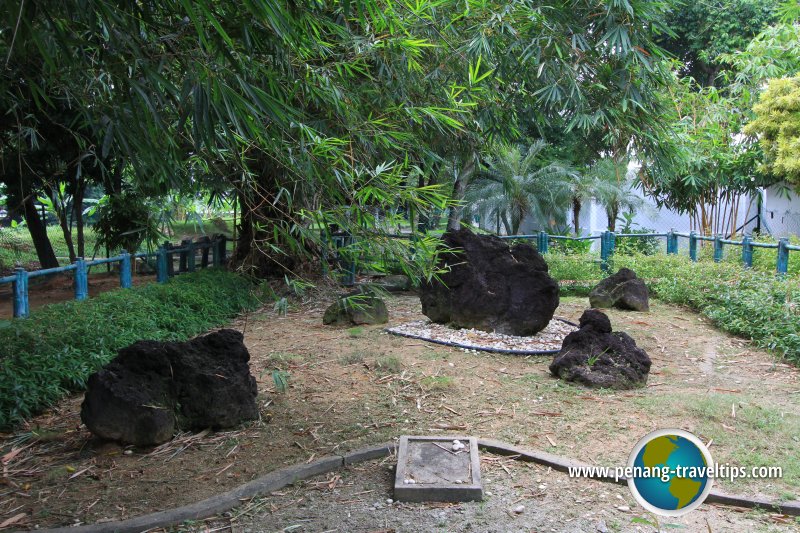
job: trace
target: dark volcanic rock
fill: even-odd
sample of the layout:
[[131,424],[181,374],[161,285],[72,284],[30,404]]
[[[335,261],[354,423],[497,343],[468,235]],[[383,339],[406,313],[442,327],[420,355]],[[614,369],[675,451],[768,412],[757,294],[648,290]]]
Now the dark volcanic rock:
[[612,332],[611,324],[606,314],[596,310],[586,310],[580,318],[580,329],[567,335],[563,342],[561,350],[555,357],[549,368],[552,374],[567,381],[573,381],[592,388],[630,389],[642,386],[646,383],[651,363],[649,356],[641,349],[637,347],[635,341],[624,332]]
[[233,330],[222,330],[185,342],[140,341],[121,350],[116,358],[98,372],[90,376],[81,412],[81,418],[91,432],[102,438],[143,446],[159,444],[170,439],[176,429],[223,428],[235,426],[243,421],[257,418],[258,412],[256,404],[257,386],[248,366],[249,356],[241,333]]
[[606,308],[615,307],[620,309],[640,311],[649,311],[649,295],[647,287],[643,280],[639,279],[633,271],[623,267],[617,273],[602,280],[590,293],[589,298],[591,308]]
[[371,281],[370,285],[376,286],[388,292],[401,292],[411,290],[411,280],[408,276],[400,274],[396,275],[390,275],[378,277]]
[[548,274],[548,267],[541,255],[531,245],[521,244],[510,247],[498,237],[477,235],[466,229],[446,232],[442,237],[446,246],[457,250],[440,254],[439,268],[448,270],[440,275],[441,281],[436,280],[420,285],[422,312],[436,323],[449,323],[461,328],[472,328],[512,335],[525,336],[533,335],[545,328],[552,318],[559,303],[559,289],[557,284]]
[[327,325],[337,325],[352,324],[356,325],[369,324],[382,324],[388,322],[388,311],[384,301],[371,293],[369,288],[360,287],[355,291],[341,297],[327,308],[323,317],[323,323]]

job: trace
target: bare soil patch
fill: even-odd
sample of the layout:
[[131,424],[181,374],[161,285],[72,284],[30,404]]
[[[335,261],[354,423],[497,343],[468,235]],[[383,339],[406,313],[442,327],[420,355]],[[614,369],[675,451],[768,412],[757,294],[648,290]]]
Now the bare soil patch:
[[589,480],[579,480],[541,466],[483,453],[481,463],[485,494],[483,502],[447,503],[402,503],[393,501],[392,486],[395,458],[352,466],[338,472],[305,481],[262,498],[254,498],[223,517],[177,527],[172,531],[193,532],[220,530],[245,533],[290,531],[294,533],[328,532],[372,533],[465,532],[517,533],[522,531],[579,533],[660,531],[719,532],[785,532],[797,530],[796,523],[791,519],[772,514],[707,505],[683,517],[675,518],[656,517],[641,512],[626,487]]
[[[743,341],[720,332],[694,313],[655,301],[650,314],[609,310],[614,330],[628,332],[654,361],[647,388],[627,392],[591,391],[558,381],[546,369],[553,356],[521,356],[475,353],[389,335],[379,326],[336,328],[321,325],[322,313],[330,301],[318,300],[299,305],[282,318],[268,308],[235,321],[234,327],[243,331],[252,357],[251,368],[259,383],[260,421],[233,431],[184,434],[157,449],[133,449],[94,440],[79,422],[80,395],[68,398],[54,409],[31,421],[24,431],[3,437],[0,453],[4,470],[0,488],[0,522],[25,514],[9,527],[41,527],[122,519],[193,502],[245,482],[282,466],[389,440],[403,434],[463,434],[495,438],[596,464],[614,466],[624,464],[636,441],[652,429],[681,427],[710,442],[715,461],[747,466],[783,465],[783,479],[718,482],[722,490],[787,499],[797,498],[800,479],[800,372]],[[565,516],[582,516],[586,501],[577,502],[575,491],[599,502],[603,491],[616,500],[616,489],[632,509],[623,515],[629,525],[634,517],[652,519],[631,501],[626,488],[569,479],[560,473],[564,483],[550,481],[546,494],[558,494],[552,508]],[[390,326],[422,318],[416,295],[389,297]],[[575,322],[588,304],[585,298],[563,298],[557,314]],[[275,369],[289,372],[289,390],[283,394],[275,391],[271,373]],[[524,493],[530,486],[515,487],[500,474],[485,477]],[[724,508],[713,508],[726,521],[742,513]],[[760,523],[771,528],[774,519],[764,514]],[[524,527],[548,529],[532,522]],[[457,512],[448,522],[458,524]]]

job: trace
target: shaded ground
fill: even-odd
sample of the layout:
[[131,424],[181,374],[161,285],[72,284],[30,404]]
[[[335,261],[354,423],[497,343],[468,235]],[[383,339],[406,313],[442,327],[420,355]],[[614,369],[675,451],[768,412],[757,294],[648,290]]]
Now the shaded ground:
[[[80,397],[72,397],[33,421],[23,433],[5,436],[2,447],[4,474],[0,488],[0,522],[24,514],[12,525],[24,527],[62,525],[126,518],[199,500],[252,479],[281,466],[388,440],[403,434],[457,433],[495,438],[596,464],[622,466],[637,440],[654,428],[681,427],[710,442],[715,461],[747,466],[783,466],[783,479],[719,482],[723,490],[793,500],[800,489],[800,372],[742,341],[721,333],[690,311],[653,301],[651,314],[609,311],[615,330],[627,331],[654,359],[648,387],[630,392],[588,391],[555,380],[546,370],[551,358],[472,353],[388,335],[378,326],[338,329],[320,324],[327,301],[316,301],[292,310],[282,318],[267,309],[236,321],[252,354],[251,369],[259,381],[261,421],[235,431],[181,436],[161,448],[140,450],[94,441],[79,422]],[[617,518],[629,526],[634,518],[653,519],[632,503],[626,489],[588,481],[573,481],[560,474],[572,497],[555,490],[561,482],[551,481],[547,493],[558,494],[552,508],[560,516],[583,517],[588,500],[600,502],[602,491],[616,499],[617,491],[633,510]],[[418,298],[412,295],[388,299],[391,325],[420,318]],[[556,314],[575,321],[587,304],[586,298],[564,298]],[[274,392],[271,374],[274,369],[289,371],[290,390],[283,394]],[[712,508],[722,522],[742,516],[732,509]],[[765,527],[780,519],[760,514],[754,520]],[[576,502],[574,491],[586,489],[586,501]],[[543,523],[531,522],[524,527],[545,529]],[[503,476],[485,476],[499,483]],[[602,504],[596,512],[613,510]],[[383,484],[368,490],[386,490]]]
[[474,532],[515,533],[523,531],[546,532],[626,532],[668,530],[699,532],[759,532],[796,531],[797,527],[793,520],[761,512],[752,512],[708,505],[683,517],[667,518],[644,514],[638,508],[626,487],[588,480],[578,480],[541,466],[483,453],[481,464],[485,495],[484,501],[454,504],[442,503],[394,503],[392,493],[394,458],[353,466],[335,473],[302,482],[266,497],[250,500],[224,517],[192,524],[188,523],[173,530],[183,532],[205,531],[262,532],[342,532],[359,533]]

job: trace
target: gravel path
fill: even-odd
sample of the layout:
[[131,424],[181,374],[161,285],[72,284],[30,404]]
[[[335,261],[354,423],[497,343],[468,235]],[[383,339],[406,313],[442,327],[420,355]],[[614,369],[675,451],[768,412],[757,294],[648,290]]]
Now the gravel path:
[[560,350],[564,337],[579,328],[561,319],[555,317],[544,329],[535,335],[526,337],[487,332],[475,329],[456,329],[426,320],[422,320],[406,323],[387,329],[390,333],[443,343],[471,350],[479,350],[500,351],[523,355],[552,352]]

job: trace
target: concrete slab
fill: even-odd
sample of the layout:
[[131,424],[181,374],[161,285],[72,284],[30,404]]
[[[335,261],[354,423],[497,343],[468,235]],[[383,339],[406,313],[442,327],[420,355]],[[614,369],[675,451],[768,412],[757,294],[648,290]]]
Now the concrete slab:
[[[410,502],[439,501],[446,502],[481,501],[483,496],[477,438],[473,437],[417,436],[401,436],[398,448],[398,461],[395,480],[394,492],[396,500]],[[463,449],[454,450],[453,446],[455,439],[463,444]]]

